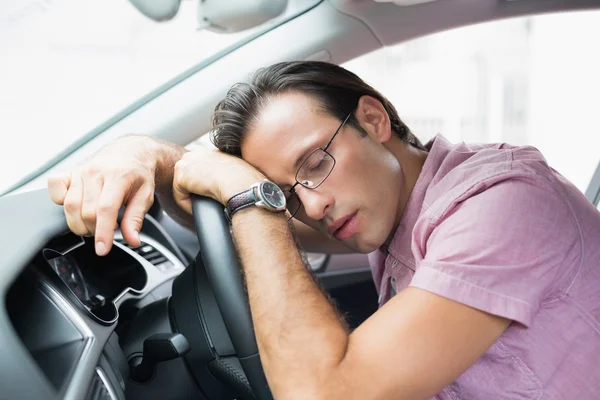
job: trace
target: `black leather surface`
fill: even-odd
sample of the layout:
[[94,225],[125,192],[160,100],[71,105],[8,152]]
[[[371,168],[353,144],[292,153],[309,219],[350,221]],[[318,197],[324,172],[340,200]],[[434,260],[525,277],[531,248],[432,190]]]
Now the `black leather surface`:
[[243,399],[255,399],[255,397],[250,386],[249,382],[244,373],[241,365],[239,361],[236,357],[226,357],[224,358],[217,358],[209,364],[209,369],[214,376],[222,381],[230,383],[235,386],[236,393],[240,393]]
[[[169,303],[170,309],[171,322],[175,331],[184,334],[189,341],[191,349],[189,353],[184,356],[186,363],[198,386],[209,400],[230,399],[237,397],[237,393],[234,388],[230,388],[230,383],[217,378],[209,371],[208,366],[217,356],[208,325],[219,324],[220,321],[208,320],[204,312],[206,306],[212,307],[212,302],[217,303],[214,299],[210,299],[212,292],[207,289],[208,284],[206,276],[203,272],[200,265],[192,264],[180,275],[175,280],[173,284],[173,293]],[[198,296],[201,291],[204,296]]]
[[255,204],[257,200],[255,194],[254,188],[251,188],[235,195],[226,203],[225,212],[229,222],[233,216],[237,211]]
[[228,332],[237,355],[240,359],[244,371],[249,381],[256,398],[260,400],[269,400],[273,398],[268,387],[258,355],[258,350],[253,328],[250,310],[234,245],[229,231],[229,227],[221,204],[211,199],[194,196],[193,201],[193,210],[197,234],[200,247],[200,256]]

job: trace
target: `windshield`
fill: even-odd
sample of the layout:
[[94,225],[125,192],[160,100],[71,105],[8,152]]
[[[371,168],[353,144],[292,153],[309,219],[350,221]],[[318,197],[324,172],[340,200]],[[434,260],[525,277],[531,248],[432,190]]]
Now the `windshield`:
[[[157,23],[145,17],[126,0],[1,0],[0,8],[0,119],[2,172],[0,176],[0,194],[41,166],[71,144],[123,109],[150,92],[195,65],[264,28],[264,26],[232,34],[220,34],[204,30],[196,31],[196,1],[182,1],[180,11],[173,20]],[[272,23],[289,15],[289,7],[287,12]]]

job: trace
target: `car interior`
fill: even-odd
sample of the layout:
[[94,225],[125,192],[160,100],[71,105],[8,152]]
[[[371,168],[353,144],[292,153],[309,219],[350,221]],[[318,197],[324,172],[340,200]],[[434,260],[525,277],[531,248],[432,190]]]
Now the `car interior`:
[[[68,231],[62,207],[52,204],[46,189],[46,179],[55,171],[67,171],[116,138],[136,131],[185,146],[210,131],[213,107],[234,83],[245,80],[258,68],[286,60],[319,60],[340,64],[378,49],[457,27],[520,16],[600,8],[599,0],[376,0],[289,0],[294,12],[174,78],[79,139],[48,163],[0,197],[0,395],[0,399],[211,399],[272,399],[260,362],[242,278],[222,206],[208,199],[194,199],[195,232],[185,229],[167,215],[156,200],[143,223],[140,248],[129,247],[117,229],[112,251],[105,257],[96,256],[92,237],[80,237]],[[308,254],[306,259],[319,282],[353,329],[378,309],[378,298],[365,254]],[[212,21],[221,29],[236,31],[259,25],[281,13],[281,7],[275,5],[266,11],[205,9],[219,16]],[[131,1],[147,17],[160,20],[177,11],[172,2],[165,9],[144,7],[143,1]],[[596,205],[600,199],[600,170],[598,166],[585,195]]]

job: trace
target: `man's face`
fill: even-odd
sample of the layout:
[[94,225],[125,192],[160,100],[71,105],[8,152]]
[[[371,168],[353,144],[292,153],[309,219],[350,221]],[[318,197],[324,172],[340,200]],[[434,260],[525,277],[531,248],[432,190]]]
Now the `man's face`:
[[[311,189],[298,185],[294,188],[303,205],[295,216],[299,220],[331,237],[341,241],[356,251],[366,253],[374,250],[385,242],[399,219],[399,205],[404,181],[400,162],[390,149],[390,143],[397,139],[389,132],[389,122],[383,108],[378,109],[376,100],[371,99],[365,102],[361,100],[355,114],[360,124],[368,132],[367,136],[361,136],[355,128],[348,124],[341,129],[327,151],[334,157],[336,162],[332,172],[318,188]],[[241,145],[242,157],[283,189],[289,189],[295,182],[295,176],[299,166],[315,148],[324,148],[342,122],[321,110],[318,102],[308,95],[297,93],[287,93],[271,99],[251,124],[249,132]]]

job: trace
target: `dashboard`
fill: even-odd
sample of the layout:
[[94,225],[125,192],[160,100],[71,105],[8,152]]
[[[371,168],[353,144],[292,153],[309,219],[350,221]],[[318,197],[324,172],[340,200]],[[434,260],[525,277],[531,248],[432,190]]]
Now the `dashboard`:
[[[98,399],[153,398],[142,394],[146,385],[137,385],[129,379],[133,359],[141,359],[144,339],[151,333],[148,329],[172,333],[167,307],[173,282],[186,268],[190,258],[179,250],[152,216],[148,215],[140,236],[142,245],[137,248],[129,247],[117,230],[112,251],[105,257],[95,255],[93,238],[82,237],[66,232],[53,235],[42,245],[36,248],[33,241],[27,250],[33,250],[28,261],[4,290],[4,312],[0,317],[0,342],[5,358],[0,368],[0,399]],[[152,317],[143,319],[152,327],[140,328],[139,317],[144,311]],[[173,370],[181,376],[188,376],[180,359]],[[6,249],[18,247],[1,237]],[[181,382],[182,387],[189,386],[189,394],[195,390],[190,382]]]
[[133,248],[125,242],[118,231],[111,252],[102,258],[95,255],[93,238],[80,237],[70,233],[66,233],[50,241],[37,258],[37,269],[42,273],[79,309],[100,324],[111,325],[118,320],[120,305],[129,300],[143,297],[165,282],[171,280],[182,272],[184,268],[182,261],[157,241],[146,234],[141,235],[141,247]]
[[[131,249],[117,231],[112,251],[105,257],[96,256],[92,238],[81,237],[68,232],[63,209],[51,202],[45,190],[0,197],[0,215],[7,216],[0,225],[0,345],[0,399],[118,400],[225,399],[254,398],[228,333],[199,251],[196,235],[177,224],[158,208],[147,215],[140,233],[142,246]],[[358,285],[367,285],[376,308],[376,297],[368,268],[359,268],[349,272],[338,267],[351,265],[352,259],[345,255],[336,260],[325,255],[309,254],[308,260],[326,289],[339,292],[340,298],[357,299],[356,294],[342,296],[345,287],[354,288]],[[144,381],[135,373],[147,358],[146,342],[157,336],[188,340],[189,349],[155,363],[152,376]],[[176,343],[159,341],[161,345]]]

